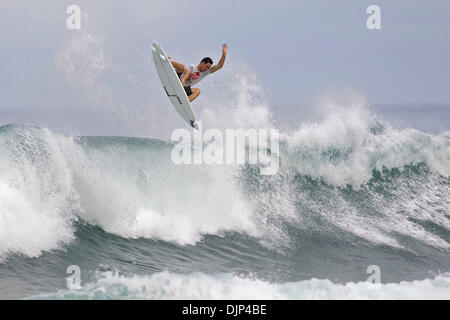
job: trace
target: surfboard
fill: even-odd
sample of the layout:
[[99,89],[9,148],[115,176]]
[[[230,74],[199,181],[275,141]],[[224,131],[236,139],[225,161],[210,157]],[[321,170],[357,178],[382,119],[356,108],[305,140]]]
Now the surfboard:
[[192,108],[185,91],[176,72],[165,53],[158,43],[153,41],[152,46],[153,61],[155,65],[157,72],[165,92],[178,113],[189,125],[198,130],[198,128]]

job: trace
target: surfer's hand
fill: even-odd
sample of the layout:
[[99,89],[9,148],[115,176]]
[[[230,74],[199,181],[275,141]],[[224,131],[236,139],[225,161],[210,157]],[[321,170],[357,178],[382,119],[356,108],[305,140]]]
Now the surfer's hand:
[[227,52],[228,47],[226,43],[225,42],[222,46],[222,51],[225,55]]
[[185,81],[181,81],[182,86],[184,87],[185,85]]

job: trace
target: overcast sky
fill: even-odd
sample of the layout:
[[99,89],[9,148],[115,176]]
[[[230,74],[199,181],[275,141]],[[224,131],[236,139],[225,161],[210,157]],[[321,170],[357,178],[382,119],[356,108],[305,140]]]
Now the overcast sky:
[[[93,92],[90,101],[77,101],[89,89],[73,84],[78,80],[91,83],[90,90],[96,92],[117,90],[124,93],[110,100],[126,100],[133,95],[135,104],[143,103],[147,96],[141,91],[157,90],[153,83],[156,74],[148,60],[151,54],[149,42],[150,36],[157,40],[169,55],[184,63],[196,63],[204,56],[210,56],[216,61],[220,58],[222,42],[227,42],[229,46],[228,72],[240,74],[245,69],[256,76],[271,104],[307,103],[322,91],[332,88],[350,88],[365,95],[372,104],[401,104],[450,103],[450,2],[446,0],[417,1],[315,0],[306,1],[294,0],[267,1],[263,0],[192,1],[184,0],[147,1],[93,0],[16,0],[0,2],[0,73],[0,112],[12,111],[37,112],[43,108],[63,110],[61,104],[71,110],[82,104],[90,105],[95,98]],[[82,10],[82,31],[75,31],[66,29],[66,7],[71,4],[77,4]],[[367,6],[375,4],[381,8],[381,30],[368,30],[366,26]],[[217,74],[216,79],[206,79],[226,87],[226,77]],[[76,73],[76,77],[70,80],[70,72]],[[76,62],[69,66],[71,58]],[[61,68],[66,74],[63,78]]]

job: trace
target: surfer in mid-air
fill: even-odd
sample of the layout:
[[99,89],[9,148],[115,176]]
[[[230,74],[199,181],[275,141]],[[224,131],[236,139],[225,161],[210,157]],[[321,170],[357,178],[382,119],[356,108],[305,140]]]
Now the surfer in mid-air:
[[171,61],[172,66],[175,68],[177,75],[178,75],[190,102],[197,98],[200,94],[200,89],[196,88],[191,88],[191,86],[196,84],[204,78],[204,77],[217,71],[223,67],[228,49],[227,44],[222,44],[222,56],[217,65],[212,65],[213,63],[212,59],[208,57],[203,58],[200,63],[196,66],[192,65],[185,65],[179,62]]

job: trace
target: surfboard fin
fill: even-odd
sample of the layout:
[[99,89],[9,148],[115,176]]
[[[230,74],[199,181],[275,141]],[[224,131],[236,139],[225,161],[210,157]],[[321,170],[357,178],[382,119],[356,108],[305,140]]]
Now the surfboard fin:
[[199,130],[198,126],[196,122],[192,120],[190,120],[190,123],[193,128],[197,130]]

